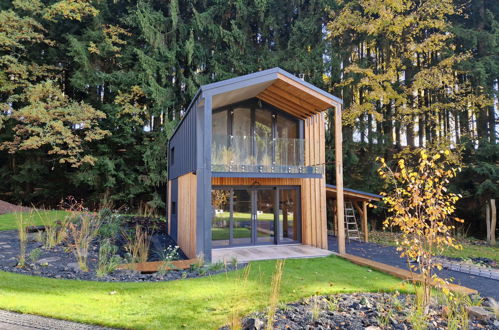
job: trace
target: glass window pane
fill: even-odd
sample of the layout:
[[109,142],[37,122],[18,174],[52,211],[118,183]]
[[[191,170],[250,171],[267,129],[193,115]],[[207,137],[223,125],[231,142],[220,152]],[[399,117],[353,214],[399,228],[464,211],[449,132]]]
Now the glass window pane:
[[212,126],[212,164],[217,165],[231,165],[233,161],[232,154],[229,149],[228,130],[228,110],[221,111],[217,111],[213,113]]
[[298,123],[297,121],[282,115],[277,115],[277,138],[294,138],[292,139],[298,138]]
[[280,189],[279,194],[279,223],[278,221],[279,229],[279,242],[294,242],[299,241],[298,232],[298,212],[297,189]]
[[235,108],[233,111],[233,122],[231,142],[231,152],[233,153],[235,165],[254,165],[254,160],[252,156],[251,118],[251,109],[247,108]]
[[300,143],[301,142],[297,141],[298,135],[298,124],[297,120],[291,119],[282,115],[277,115],[276,130],[277,135],[276,144],[276,165],[299,165],[300,155]]
[[213,113],[212,122],[212,132],[213,136],[226,136],[228,135],[227,128],[227,119],[228,113],[227,109],[222,111],[217,111]]
[[230,190],[214,189],[212,192],[212,205],[214,212],[212,223],[212,244],[214,247],[221,246],[225,246],[230,244]]
[[256,220],[257,243],[274,243],[275,231],[274,227],[275,223],[274,211],[275,205],[275,190],[267,189],[265,190],[257,190],[257,197]]
[[234,190],[233,195],[233,218],[234,222],[233,229],[233,240],[234,244],[238,245],[243,244],[251,244],[252,240],[252,212],[251,191],[247,190]]
[[255,111],[255,131],[256,165],[272,165],[272,112],[268,109],[258,109],[258,107]]

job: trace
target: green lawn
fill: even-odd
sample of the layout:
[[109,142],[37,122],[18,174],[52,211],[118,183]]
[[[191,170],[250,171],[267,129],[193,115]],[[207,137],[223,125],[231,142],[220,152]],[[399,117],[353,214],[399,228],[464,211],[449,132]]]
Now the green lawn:
[[[249,213],[235,212],[233,214],[234,217],[234,221],[250,221],[251,219],[251,214]],[[262,213],[257,215],[258,220],[261,221],[273,221],[274,219],[274,214],[272,213]],[[228,220],[230,216],[230,212],[222,212],[215,215],[214,221],[221,220]],[[292,221],[293,217],[291,215],[287,220]]]
[[[35,226],[39,226],[43,225],[43,221],[46,220],[52,222],[63,219],[68,213],[63,210],[41,210],[39,211],[27,212],[23,212],[22,216],[29,220],[29,224]],[[0,215],[0,230],[8,230],[17,229],[16,222],[17,213],[8,213],[6,214]]]
[[[252,311],[263,309],[268,303],[270,282],[275,265],[274,261],[252,262],[247,283],[242,280],[242,271],[202,278],[155,283],[107,283],[49,279],[0,272],[0,309],[4,309],[114,327],[146,329],[176,329],[180,328],[195,329],[211,329],[216,328],[228,322],[228,316],[235,312],[244,315]],[[281,301],[288,302],[319,293],[324,294],[345,292],[388,291],[395,290],[406,291],[407,289],[401,281],[390,276],[358,266],[334,256],[325,258],[307,259],[291,259],[286,261],[281,290]]]
[[[458,250],[450,248],[444,250],[441,254],[445,256],[459,258],[485,257],[494,260],[499,263],[499,246],[495,246],[479,245],[473,244],[474,239],[458,239],[458,242],[462,245],[463,249],[462,250]],[[399,234],[390,232],[380,231],[375,232],[369,232],[371,242],[372,241],[380,244],[396,246],[396,241],[400,236]]]
[[[228,240],[229,238],[229,228],[212,228],[212,239],[215,240]],[[234,228],[234,238],[247,238],[251,237],[251,231],[247,228]]]

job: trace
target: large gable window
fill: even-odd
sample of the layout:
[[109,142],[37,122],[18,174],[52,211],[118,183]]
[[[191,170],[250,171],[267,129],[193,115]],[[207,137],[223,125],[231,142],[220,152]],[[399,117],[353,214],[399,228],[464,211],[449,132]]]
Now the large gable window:
[[226,166],[238,167],[242,171],[275,171],[278,166],[302,166],[303,140],[299,139],[299,120],[257,99],[253,99],[248,101],[214,110],[212,120],[213,151],[212,156],[212,164]]

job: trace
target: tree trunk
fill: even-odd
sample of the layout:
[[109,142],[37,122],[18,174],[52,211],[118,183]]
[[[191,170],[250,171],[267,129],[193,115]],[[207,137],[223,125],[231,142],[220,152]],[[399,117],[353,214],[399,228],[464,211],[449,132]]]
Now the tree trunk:
[[486,217],[486,240],[490,245],[491,231],[491,227],[490,214],[491,216],[490,203],[488,199],[486,202],[485,219]]
[[495,237],[497,222],[497,214],[496,203],[495,199],[490,199],[490,245],[495,246],[496,244],[496,237]]

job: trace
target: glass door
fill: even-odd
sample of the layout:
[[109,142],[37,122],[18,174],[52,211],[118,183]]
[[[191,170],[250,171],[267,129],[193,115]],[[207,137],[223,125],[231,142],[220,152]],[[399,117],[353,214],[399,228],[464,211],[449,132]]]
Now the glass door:
[[278,221],[278,243],[290,243],[299,241],[299,217],[298,204],[299,206],[298,197],[298,188],[284,188],[279,190],[279,198]]
[[255,223],[254,225],[255,229],[255,244],[274,243],[275,241],[275,197],[276,189],[259,189],[255,191],[255,217],[254,215]]
[[299,192],[299,188],[291,187],[262,187],[252,188],[227,187],[213,189],[212,194],[213,215],[212,226],[212,247],[240,246],[251,245],[291,243],[300,242]]
[[247,245],[252,244],[253,240],[253,205],[252,190],[240,189],[233,189],[233,209],[232,218],[233,228],[232,239],[233,245]]

